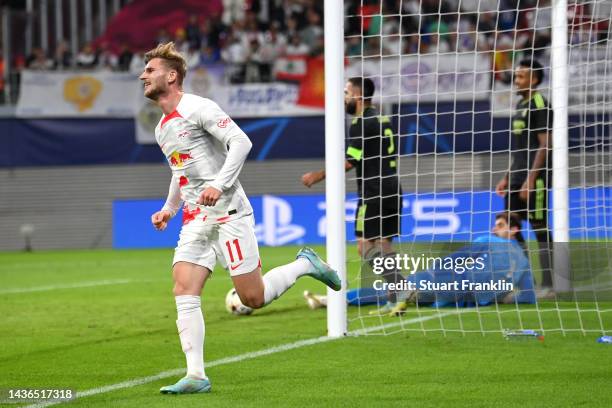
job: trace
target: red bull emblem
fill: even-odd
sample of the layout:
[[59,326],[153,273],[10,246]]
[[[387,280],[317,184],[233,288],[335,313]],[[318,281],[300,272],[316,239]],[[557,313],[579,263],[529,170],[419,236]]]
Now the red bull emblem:
[[188,184],[189,181],[188,181],[187,177],[184,176],[180,176],[179,181],[179,186],[182,187]]
[[193,159],[193,157],[188,153],[173,152],[168,159],[171,165],[177,167],[181,167],[189,160]]

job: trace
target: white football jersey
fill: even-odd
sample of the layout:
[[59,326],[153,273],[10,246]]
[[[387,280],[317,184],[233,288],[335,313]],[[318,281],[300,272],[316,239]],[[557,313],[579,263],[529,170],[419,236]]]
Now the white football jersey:
[[[156,140],[167,159],[173,174],[173,182],[178,182],[181,199],[184,203],[183,210],[183,225],[196,218],[208,224],[224,222],[251,214],[253,210],[237,178],[251,145],[247,136],[214,101],[191,94],[184,93],[174,112],[162,117],[155,130]],[[207,207],[195,204],[200,195],[209,185],[223,192],[215,206]],[[237,159],[227,160],[229,145],[240,146],[248,146],[246,152]]]

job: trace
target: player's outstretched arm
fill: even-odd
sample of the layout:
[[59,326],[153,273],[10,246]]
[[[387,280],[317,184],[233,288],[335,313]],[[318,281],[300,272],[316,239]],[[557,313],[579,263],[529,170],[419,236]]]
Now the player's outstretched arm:
[[[310,188],[315,184],[325,179],[326,175],[324,170],[320,170],[318,171],[314,171],[305,173],[301,178],[302,182],[306,187]],[[349,161],[345,161],[345,171],[348,171],[354,167]]]
[[315,184],[325,179],[325,170],[321,170],[319,171],[314,171],[308,172],[303,175],[301,179],[303,184],[307,187],[309,188]]
[[503,197],[506,195],[508,187],[508,176],[507,174],[497,183],[495,191],[498,196]]

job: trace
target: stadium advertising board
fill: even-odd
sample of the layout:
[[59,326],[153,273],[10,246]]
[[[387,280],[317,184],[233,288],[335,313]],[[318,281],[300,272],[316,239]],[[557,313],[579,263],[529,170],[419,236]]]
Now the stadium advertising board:
[[[25,70],[22,75],[20,96],[16,112],[19,117],[35,118],[39,117],[78,118],[97,117],[136,118],[138,123],[138,140],[152,139],[151,133],[161,116],[161,112],[142,95],[142,87],[135,74],[102,71],[88,72],[45,72]],[[300,82],[285,83],[281,82],[237,84],[228,84],[226,78],[226,66],[214,65],[193,70],[186,79],[184,91],[213,99],[230,115],[235,118],[277,117],[322,115],[324,111],[322,77],[319,86],[314,86],[310,77]],[[314,73],[321,69],[314,62],[309,65]],[[320,90],[313,94],[313,89]]]
[[[487,234],[491,229],[495,214],[503,209],[503,200],[492,191],[410,194],[404,195],[402,221],[402,238],[408,241],[469,241],[480,234]],[[325,196],[318,194],[304,195],[255,196],[249,197],[255,212],[256,234],[261,246],[278,246],[296,244],[325,244],[326,232]],[[150,215],[162,207],[164,200],[116,200],[113,207],[113,247],[118,248],[172,247],[176,244],[181,224],[181,215],[174,218],[165,232],[155,231],[150,224]],[[612,189],[607,188],[570,189],[570,229],[572,239],[597,238],[609,233],[597,225],[612,225],[611,215],[596,211],[597,205],[588,210],[583,202],[600,203],[611,199]],[[355,242],[354,223],[357,203],[355,195],[349,195],[346,202],[347,241]]]
[[[346,72],[346,77],[359,76],[371,77],[375,84],[377,91],[374,98],[376,103],[398,103],[403,102],[412,103],[416,100],[423,102],[466,100],[485,100],[489,98],[490,90],[490,59],[485,55],[470,53],[465,54],[431,55],[412,55],[399,57],[394,57],[359,59],[349,62]],[[380,99],[380,95],[386,95],[385,99]]]
[[[610,111],[609,95],[612,90],[610,82],[607,77],[612,65],[612,45],[608,43],[594,46],[574,46],[568,54],[568,70],[571,78],[568,91],[568,111],[571,115],[588,114],[594,114]],[[506,76],[505,80],[497,75],[491,95],[491,111],[493,117],[510,117],[520,97],[516,93],[510,81],[511,66],[505,68]],[[539,87],[540,91],[548,100],[552,102],[551,85],[550,55],[546,55],[538,58],[545,68],[542,83]]]
[[106,117],[129,118],[134,117],[134,108],[140,99],[141,87],[132,74],[102,71],[94,72],[45,72],[24,70],[21,75],[21,90],[16,111],[17,116],[33,118],[42,117]]

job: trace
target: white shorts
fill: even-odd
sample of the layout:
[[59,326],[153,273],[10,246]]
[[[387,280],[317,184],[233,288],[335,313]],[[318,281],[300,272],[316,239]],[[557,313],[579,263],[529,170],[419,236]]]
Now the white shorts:
[[247,216],[219,224],[204,224],[198,220],[192,221],[182,227],[173,260],[173,264],[182,261],[199,265],[207,268],[212,272],[218,259],[223,267],[229,270],[231,277],[251,272],[261,265],[260,260],[257,241],[254,230],[255,222],[252,214]]

